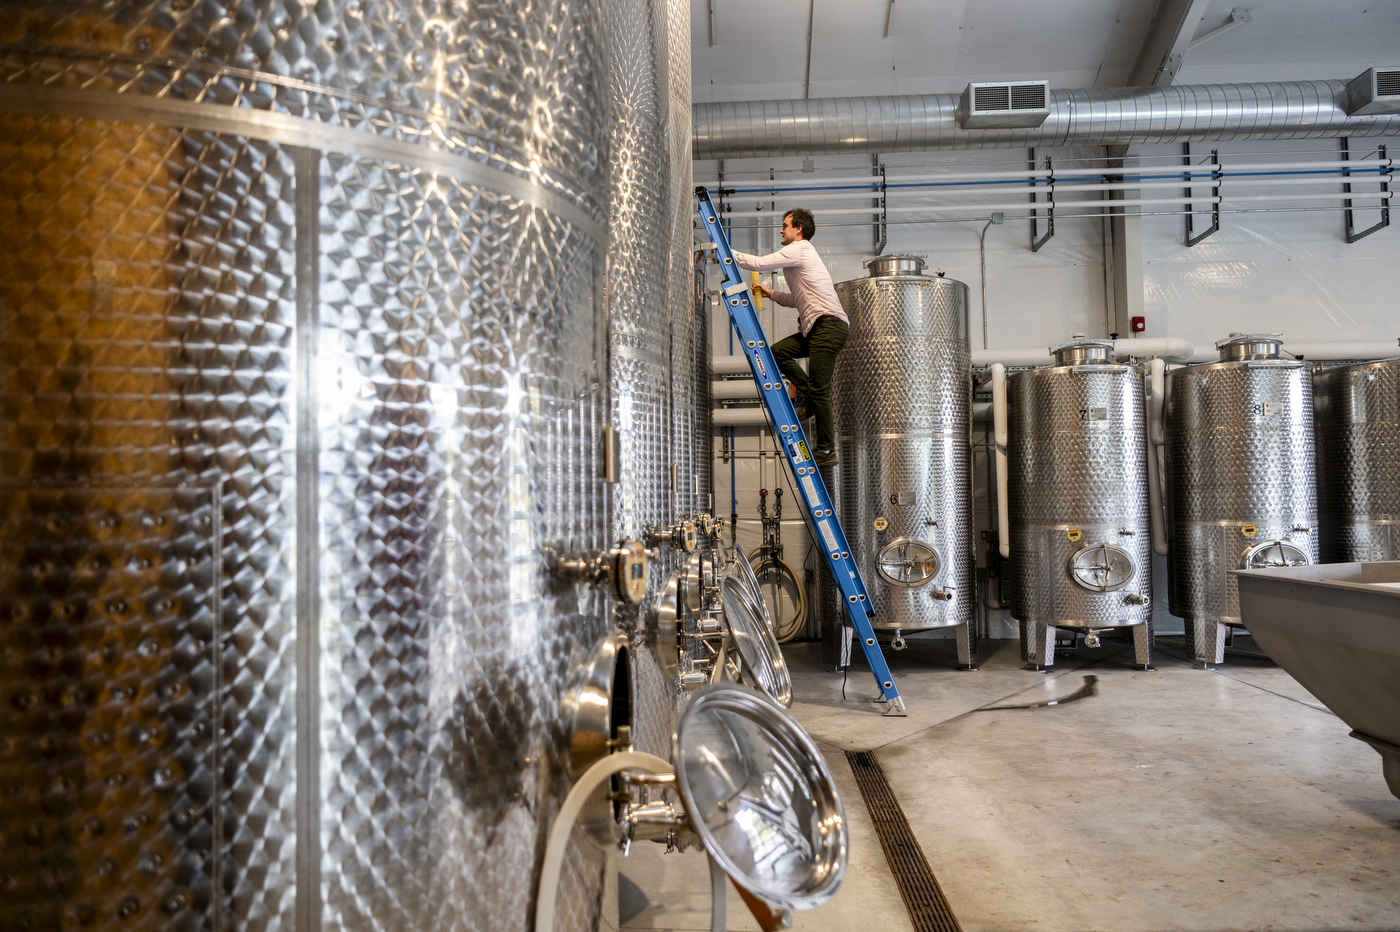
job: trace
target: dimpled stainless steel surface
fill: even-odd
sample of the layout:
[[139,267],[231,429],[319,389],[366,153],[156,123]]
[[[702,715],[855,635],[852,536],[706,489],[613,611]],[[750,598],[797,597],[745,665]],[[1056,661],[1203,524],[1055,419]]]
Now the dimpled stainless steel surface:
[[[1013,374],[1007,381],[1008,436],[1007,455],[1010,541],[1010,595],[1012,615],[1022,622],[1081,628],[1102,628],[1144,624],[1151,614],[1151,548],[1148,505],[1146,417],[1142,369],[1135,366],[1086,364],[1045,367]],[[1126,583],[1111,591],[1094,591],[1076,582],[1069,563],[1077,553],[1101,545],[1122,550],[1130,564],[1111,584]],[[1113,553],[1105,548],[1085,554],[1100,562],[1095,553]]]
[[1313,374],[1318,460],[1318,497],[1321,558],[1323,562],[1374,562],[1400,559],[1400,359],[1318,370]]
[[[609,538],[597,438],[608,420],[602,224],[607,208],[605,13],[601,4],[183,3],[43,3],[0,7],[5,83],[0,130],[4,340],[0,350],[0,454],[5,460],[0,560],[5,611],[72,603],[72,625],[0,626],[6,655],[38,658],[6,677],[6,712],[33,743],[3,748],[7,808],[33,798],[28,820],[4,819],[0,871],[13,880],[0,904],[0,928],[495,929],[527,926],[540,843],[567,785],[562,697],[608,620],[603,596],[545,575],[544,552],[602,547]],[[605,923],[607,856],[577,839],[561,884],[561,928],[592,929]]]
[[[973,618],[970,465],[968,440],[970,356],[963,334],[968,290],[961,282],[928,276],[892,275],[845,281],[835,287],[850,321],[850,336],[837,361],[834,389],[841,476],[841,521],[869,591],[877,630],[913,630],[965,624]],[[930,543],[938,555],[940,570],[927,584],[914,588],[890,586],[877,575],[876,556],[882,547],[901,536]],[[954,598],[944,601],[930,596],[951,589]]]
[[1223,662],[1225,624],[1240,623],[1236,582],[1226,574],[1249,548],[1269,539],[1287,539],[1317,560],[1317,527],[1312,384],[1306,364],[1287,360],[1254,360],[1200,365],[1171,371],[1167,374],[1165,412],[1168,534],[1170,543],[1168,590],[1170,612],[1184,618],[1193,661],[1212,663]]
[[[611,494],[612,537],[642,538],[648,528],[665,527],[692,511],[695,373],[689,187],[676,190],[673,185],[689,183],[688,134],[689,93],[688,40],[681,49],[672,38],[670,0],[609,0],[611,120],[609,134],[611,215],[609,249],[608,305],[612,424],[617,432],[622,474]],[[637,680],[636,749],[665,756],[669,751],[681,695],[656,654],[657,599],[682,555],[663,545],[650,561],[648,593],[639,605],[616,608],[617,622],[637,634],[634,658]],[[675,120],[686,122],[686,146],[676,149]]]

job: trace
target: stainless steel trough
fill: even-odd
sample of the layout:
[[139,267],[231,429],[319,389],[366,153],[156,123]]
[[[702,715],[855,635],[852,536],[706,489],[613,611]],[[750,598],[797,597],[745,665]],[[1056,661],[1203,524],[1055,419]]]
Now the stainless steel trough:
[[1329,564],[1232,571],[1238,579],[1243,624],[1267,654],[1353,729],[1351,735],[1372,745],[1383,757],[1383,772],[1391,792],[1400,798],[1400,563],[1394,562]]

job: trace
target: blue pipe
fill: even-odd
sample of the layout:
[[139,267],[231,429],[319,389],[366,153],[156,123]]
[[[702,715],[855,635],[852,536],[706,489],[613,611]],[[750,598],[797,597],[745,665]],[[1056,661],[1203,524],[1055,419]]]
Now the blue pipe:
[[[1193,169],[1162,174],[1114,175],[1089,176],[1055,179],[1061,183],[1100,181],[1119,179],[1123,181],[1176,180],[1188,175],[1208,180],[1214,176],[1214,170]],[[1227,177],[1255,177],[1305,175],[1340,175],[1349,171],[1352,177],[1371,174],[1391,174],[1390,168],[1367,168],[1272,171],[1256,172],[1230,171]],[[771,196],[806,191],[845,191],[862,192],[879,191],[879,185],[857,185],[807,186],[776,190],[769,188],[734,189],[734,194],[758,193]],[[971,187],[975,186],[1016,184],[1016,179],[986,181],[893,183],[885,185],[887,189],[905,188]],[[1032,184],[1048,184],[1051,179],[1036,179]]]

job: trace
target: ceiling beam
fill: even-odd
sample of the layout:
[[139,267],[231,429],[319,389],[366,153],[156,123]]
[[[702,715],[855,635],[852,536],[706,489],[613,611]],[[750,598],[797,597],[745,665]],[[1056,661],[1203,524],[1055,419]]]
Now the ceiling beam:
[[1127,86],[1166,86],[1172,84],[1198,27],[1211,4],[1211,0],[1160,0],[1137,60],[1127,82]]

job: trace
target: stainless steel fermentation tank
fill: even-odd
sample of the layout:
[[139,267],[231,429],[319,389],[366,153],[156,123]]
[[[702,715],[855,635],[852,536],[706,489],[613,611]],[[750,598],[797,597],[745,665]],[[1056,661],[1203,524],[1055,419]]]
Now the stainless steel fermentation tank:
[[1054,663],[1056,626],[1084,632],[1091,646],[1100,632],[1131,627],[1137,665],[1147,669],[1151,661],[1151,538],[1148,501],[1148,448],[1143,369],[1114,363],[1112,341],[1078,339],[1051,348],[1057,365],[1015,373],[1007,378],[1007,448],[1011,613],[1021,623],[1022,659],[1043,669]]
[[[245,3],[58,0],[6,5],[0,13],[0,331],[0,734],[1,928],[241,929],[516,929],[528,926],[544,835],[574,770],[569,699],[613,612],[605,593],[550,574],[550,557],[593,551],[692,509],[683,487],[672,496],[672,450],[689,450],[687,400],[662,403],[695,355],[683,316],[690,309],[688,8],[664,0],[610,11],[602,0],[534,4],[310,2]],[[561,884],[561,929],[606,925],[606,854],[577,840]],[[621,193],[635,215],[660,215],[642,241],[609,241],[610,201]],[[653,742],[671,723],[648,724],[655,678],[638,681],[634,724]],[[608,276],[608,254],[664,284],[645,293]],[[609,429],[630,495],[615,495],[601,481]],[[650,315],[665,334],[626,329]]]
[[1313,374],[1317,453],[1321,561],[1326,563],[1400,561],[1400,359],[1315,370]]
[[1173,370],[1166,375],[1165,414],[1168,536],[1170,542],[1168,591],[1170,612],[1184,619],[1191,660],[1202,664],[1221,663],[1230,626],[1241,625],[1237,585],[1226,570],[1315,563],[1318,556],[1312,383],[1307,363],[1280,358],[1280,335],[1234,335],[1217,343],[1221,361]]
[[871,595],[875,629],[893,634],[895,647],[903,647],[903,633],[957,625],[959,663],[975,666],[970,466],[970,351],[965,333],[968,288],[958,281],[922,274],[923,259],[884,255],[868,262],[870,276],[835,285],[850,324],[849,338],[836,363],[834,390],[841,479],[840,518]]

